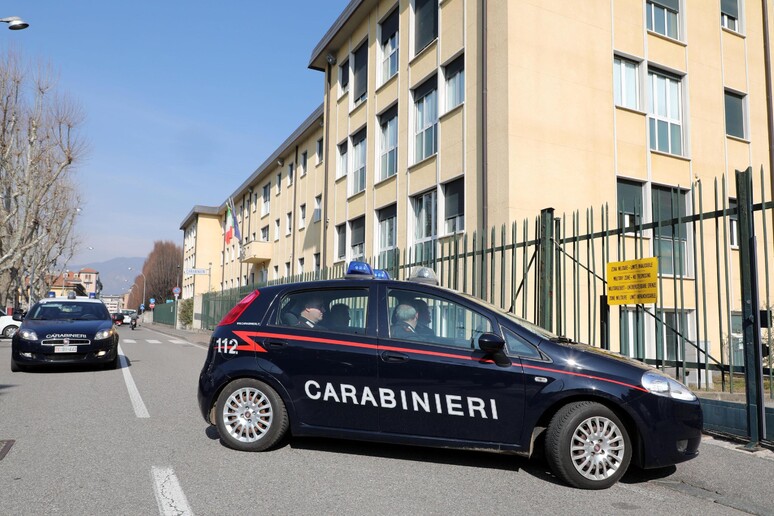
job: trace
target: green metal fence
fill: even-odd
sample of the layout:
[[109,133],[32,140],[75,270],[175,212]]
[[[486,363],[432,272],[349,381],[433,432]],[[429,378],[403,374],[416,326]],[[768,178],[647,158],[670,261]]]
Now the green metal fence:
[[173,326],[175,323],[175,309],[176,303],[167,303],[163,304],[156,304],[153,310],[153,322]]

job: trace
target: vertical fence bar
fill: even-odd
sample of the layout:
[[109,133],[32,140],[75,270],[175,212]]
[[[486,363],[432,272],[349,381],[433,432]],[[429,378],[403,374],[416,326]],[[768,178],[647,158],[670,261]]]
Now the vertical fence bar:
[[[763,234],[764,251],[765,289],[765,307],[769,325],[767,336],[767,344],[769,352],[768,357],[768,365],[769,395],[774,400],[774,369],[772,361],[774,350],[772,350],[772,336],[774,330],[771,326],[772,320],[771,315],[772,307],[770,299],[770,280],[768,250],[768,240],[766,204],[766,196],[764,172],[762,165],[760,171],[761,207],[761,214]],[[767,429],[770,435],[774,435],[771,431]]]
[[728,218],[730,210],[728,206],[728,197],[726,189],[726,179],[724,175],[724,180],[722,184],[722,189],[723,223],[723,237],[722,246],[719,246],[723,251],[725,267],[725,280],[726,302],[728,322],[728,337],[729,351],[728,355],[729,373],[729,392],[734,393],[734,371],[735,361],[732,337],[732,314],[730,294],[730,279],[731,271],[729,266],[728,233]]
[[522,301],[522,317],[527,319],[528,293],[528,254],[529,228],[529,220],[524,218],[523,225],[523,240],[524,244],[522,276],[523,288],[522,290],[523,294]]
[[658,289],[659,293],[659,301],[656,305],[656,326],[657,330],[656,341],[656,368],[660,364],[662,369],[664,368],[665,346],[665,334],[663,326],[664,308],[663,273],[661,255],[661,231],[663,222],[660,208],[661,200],[658,195],[655,200],[656,207],[655,212],[659,215],[654,238],[654,249],[659,250],[655,253],[658,258],[659,266],[658,277],[659,285]]
[[562,218],[562,270],[563,274],[562,275],[564,280],[562,284],[562,289],[563,291],[562,298],[565,302],[565,306],[563,312],[563,327],[564,331],[563,335],[566,335],[568,330],[567,321],[567,312],[568,312],[566,304],[567,296],[567,242],[566,231],[567,233],[566,213],[563,213]]
[[497,247],[496,242],[496,231],[494,225],[491,229],[490,260],[489,272],[490,274],[489,300],[491,304],[495,304],[495,282],[496,260]]
[[518,226],[516,221],[513,221],[511,225],[511,232],[512,234],[511,238],[513,246],[511,256],[511,302],[509,312],[515,313],[515,307],[517,299],[516,297],[517,293],[517,285],[516,280],[518,271],[517,270],[518,233]]
[[[693,248],[695,277],[694,286],[694,292],[696,308],[696,342],[697,346],[696,353],[697,375],[698,375],[697,382],[698,389],[702,390],[702,373],[707,374],[707,368],[702,369],[701,362],[701,355],[702,345],[700,320],[704,319],[704,333],[705,339],[707,338],[706,325],[707,316],[706,311],[706,293],[704,247],[704,216],[702,204],[702,183],[697,180],[697,186],[692,186],[692,206],[698,206],[699,217],[698,221],[699,237],[697,239],[696,221],[694,221],[693,226],[694,243]],[[702,300],[701,319],[699,315],[699,277],[698,252],[701,248],[701,272]],[[707,361],[707,347],[704,345],[704,360]],[[697,188],[698,190],[698,203],[697,200]]]
[[723,344],[723,313],[721,279],[720,242],[720,223],[718,199],[718,181],[715,177],[714,184],[714,205],[715,211],[714,225],[716,260],[716,280],[718,308],[718,314],[721,366],[721,390],[725,393],[725,364]]
[[560,218],[556,217],[554,220],[554,233],[555,237],[551,247],[554,252],[554,266],[555,274],[554,289],[556,301],[555,307],[556,335],[564,335],[564,327],[562,323],[562,316],[565,309],[563,301],[562,291],[561,287],[562,281],[561,265],[562,261],[561,249],[559,245],[559,237],[562,228]]

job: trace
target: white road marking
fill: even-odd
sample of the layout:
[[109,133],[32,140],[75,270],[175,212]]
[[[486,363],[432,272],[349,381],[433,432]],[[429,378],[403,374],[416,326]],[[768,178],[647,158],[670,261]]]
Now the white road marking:
[[182,340],[169,340],[170,343],[177,344],[189,344],[188,341]]
[[135,344],[136,342],[136,340],[132,339],[121,339],[126,343]]
[[146,342],[152,344],[160,344],[161,342],[162,341],[151,339],[146,339]]
[[121,370],[122,370],[125,382],[135,413],[137,418],[149,418],[149,414],[145,405],[136,386],[129,369],[127,360],[119,344],[118,348],[120,364]]
[[153,466],[151,472],[152,477],[154,481],[154,490],[160,514],[164,516],[171,515],[194,515],[191,508],[176,476],[172,468],[162,468]]

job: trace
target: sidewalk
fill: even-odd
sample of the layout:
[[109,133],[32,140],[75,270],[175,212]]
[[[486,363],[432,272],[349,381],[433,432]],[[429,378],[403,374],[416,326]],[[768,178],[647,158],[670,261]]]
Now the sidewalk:
[[164,334],[186,340],[187,341],[207,346],[210,341],[211,331],[207,330],[188,330],[176,329],[171,326],[167,325],[150,322],[144,322],[140,324],[142,326]]

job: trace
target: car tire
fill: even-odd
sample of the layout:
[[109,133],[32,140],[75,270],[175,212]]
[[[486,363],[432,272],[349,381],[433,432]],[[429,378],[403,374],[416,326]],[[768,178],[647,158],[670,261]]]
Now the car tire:
[[216,425],[223,443],[231,448],[242,451],[264,451],[276,445],[286,433],[289,425],[288,416],[284,403],[276,391],[263,382],[248,378],[242,378],[229,383],[219,395],[216,405]]
[[118,351],[116,350],[114,359],[110,360],[109,362],[105,363],[104,368],[107,370],[113,370],[118,369],[118,368],[120,364],[120,360]]
[[9,339],[13,337],[18,330],[18,326],[13,325],[9,325],[4,328],[2,332],[2,336]]
[[632,445],[627,429],[613,411],[600,403],[586,401],[571,403],[564,406],[553,416],[546,433],[545,452],[546,458],[554,474],[572,486],[584,489],[604,489],[614,485],[625,473],[632,458]]

